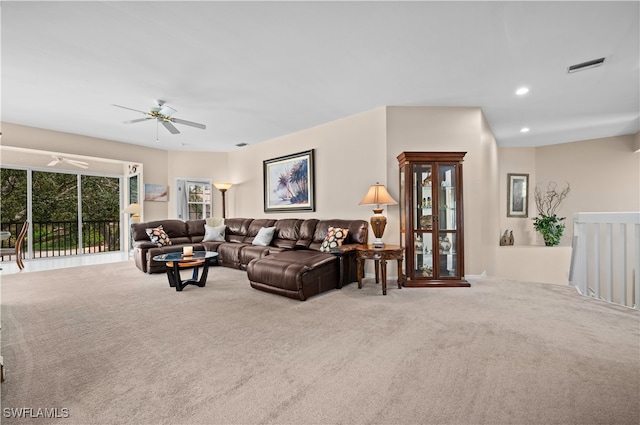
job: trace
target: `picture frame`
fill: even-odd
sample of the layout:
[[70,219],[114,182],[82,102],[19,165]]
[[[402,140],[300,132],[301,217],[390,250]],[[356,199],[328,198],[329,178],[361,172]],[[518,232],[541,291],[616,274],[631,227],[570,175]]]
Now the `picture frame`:
[[164,202],[168,201],[168,186],[166,185],[151,184],[145,183],[144,186],[144,200],[147,201]]
[[507,196],[507,217],[517,217],[524,218],[528,217],[528,186],[529,174],[508,173]]
[[264,212],[297,211],[315,211],[314,166],[314,149],[263,161],[264,185]]

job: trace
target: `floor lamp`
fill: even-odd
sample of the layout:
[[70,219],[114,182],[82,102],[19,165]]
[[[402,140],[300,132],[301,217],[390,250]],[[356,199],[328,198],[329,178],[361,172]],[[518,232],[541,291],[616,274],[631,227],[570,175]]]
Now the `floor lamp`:
[[130,216],[130,223],[139,223],[140,221],[140,217],[141,207],[138,203],[133,203],[128,206],[122,211],[125,214],[129,214]]
[[132,203],[126,207],[121,213],[129,215],[129,223],[128,221],[129,229],[129,249],[133,248],[133,233],[131,228],[131,224],[140,222],[140,216],[141,208],[140,204],[136,203]]
[[221,191],[222,197],[222,218],[226,218],[225,192],[231,187],[232,187],[232,183],[213,183],[216,188]]

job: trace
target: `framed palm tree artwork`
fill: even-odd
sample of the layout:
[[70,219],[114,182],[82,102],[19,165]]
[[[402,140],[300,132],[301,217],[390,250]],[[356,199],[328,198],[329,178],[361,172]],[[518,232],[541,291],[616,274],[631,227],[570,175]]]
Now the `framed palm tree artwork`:
[[315,211],[314,198],[314,149],[263,161],[264,181],[264,212],[301,211],[299,210]]

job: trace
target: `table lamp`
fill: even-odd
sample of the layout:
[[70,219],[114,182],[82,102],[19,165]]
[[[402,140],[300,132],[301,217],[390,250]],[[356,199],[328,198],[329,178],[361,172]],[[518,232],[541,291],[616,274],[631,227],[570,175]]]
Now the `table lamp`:
[[213,183],[213,184],[217,189],[221,191],[222,195],[222,218],[226,218],[225,197],[225,193],[231,186],[232,188],[232,183],[231,183],[225,182],[227,183]]
[[360,205],[377,205],[377,208],[373,208],[374,215],[371,217],[370,222],[375,238],[372,244],[373,248],[384,248],[385,244],[382,240],[382,236],[386,227],[387,219],[386,217],[382,215],[383,208],[380,208],[380,204],[398,204],[389,194],[384,185],[377,183],[375,185],[371,185],[365,197],[361,200]]

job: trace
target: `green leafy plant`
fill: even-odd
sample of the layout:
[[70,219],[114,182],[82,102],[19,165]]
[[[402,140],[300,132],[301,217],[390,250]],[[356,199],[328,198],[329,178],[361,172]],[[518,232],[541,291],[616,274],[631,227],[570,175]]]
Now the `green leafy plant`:
[[537,186],[534,191],[534,197],[538,211],[538,216],[533,218],[535,231],[540,232],[547,246],[556,246],[559,244],[564,232],[565,225],[563,221],[566,217],[558,217],[555,212],[560,205],[566,198],[570,191],[570,186],[567,182],[567,187],[562,190],[557,190],[557,184],[553,181],[548,184],[546,191],[541,191]]
[[535,229],[542,234],[546,246],[557,246],[559,243],[565,228],[565,224],[561,222],[566,218],[564,217],[558,217],[554,214],[550,216],[542,215],[533,219]]

